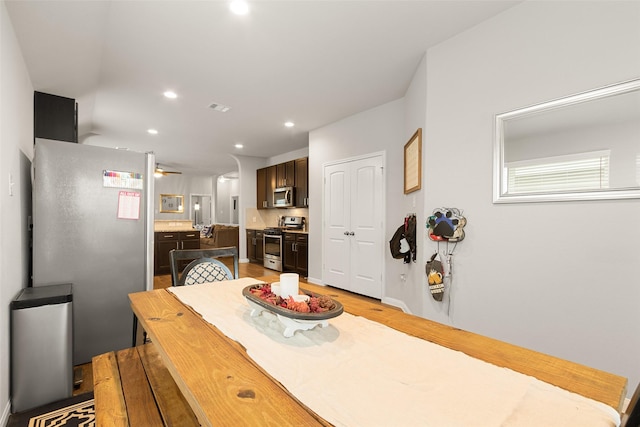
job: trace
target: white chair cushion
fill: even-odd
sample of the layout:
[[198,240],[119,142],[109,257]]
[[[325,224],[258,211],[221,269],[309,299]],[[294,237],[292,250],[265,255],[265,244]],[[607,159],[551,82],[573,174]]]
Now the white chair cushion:
[[197,265],[189,271],[185,280],[185,285],[189,285],[220,281],[231,279],[223,269],[219,265],[209,262],[204,262]]

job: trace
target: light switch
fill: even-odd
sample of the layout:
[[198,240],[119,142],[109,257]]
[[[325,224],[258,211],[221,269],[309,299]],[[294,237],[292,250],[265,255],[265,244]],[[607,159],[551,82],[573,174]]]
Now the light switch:
[[13,182],[13,178],[11,173],[9,173],[9,196],[13,196],[13,187],[15,183]]

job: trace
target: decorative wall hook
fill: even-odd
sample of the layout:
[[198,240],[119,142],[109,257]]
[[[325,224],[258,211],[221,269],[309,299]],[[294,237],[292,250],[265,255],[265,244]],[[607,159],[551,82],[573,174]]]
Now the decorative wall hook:
[[438,208],[433,211],[432,215],[427,218],[426,224],[429,238],[434,241],[457,242],[463,240],[465,236],[464,228],[467,222],[466,218],[462,215],[460,210],[456,208]]

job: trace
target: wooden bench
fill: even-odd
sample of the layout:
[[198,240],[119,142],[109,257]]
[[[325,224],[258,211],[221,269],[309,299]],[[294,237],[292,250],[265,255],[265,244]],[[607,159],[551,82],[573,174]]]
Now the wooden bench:
[[114,352],[110,352],[93,357],[92,362],[96,419],[96,426],[134,426],[199,426],[197,419],[163,362],[153,344],[146,344]]

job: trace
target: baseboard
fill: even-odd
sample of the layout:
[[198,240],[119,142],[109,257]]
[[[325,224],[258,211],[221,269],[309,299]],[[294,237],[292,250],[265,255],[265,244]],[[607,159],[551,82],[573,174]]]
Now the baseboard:
[[0,426],[4,427],[7,425],[10,414],[11,404],[10,400],[8,401],[7,401],[4,409],[0,418]]
[[251,261],[247,258],[241,258],[240,260],[239,258],[239,263],[248,263]]
[[382,303],[390,305],[398,308],[402,310],[404,313],[413,314],[409,308],[403,301],[392,298],[382,298],[381,301]]
[[321,279],[311,278],[313,277],[307,277],[306,281],[309,283],[320,286],[325,286],[327,285],[323,284]]

